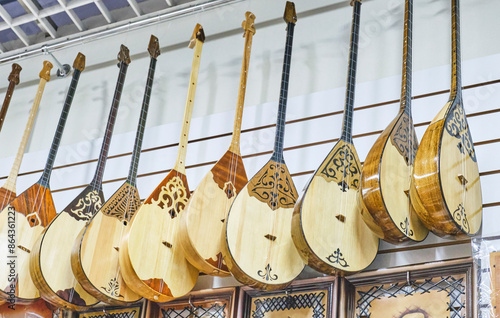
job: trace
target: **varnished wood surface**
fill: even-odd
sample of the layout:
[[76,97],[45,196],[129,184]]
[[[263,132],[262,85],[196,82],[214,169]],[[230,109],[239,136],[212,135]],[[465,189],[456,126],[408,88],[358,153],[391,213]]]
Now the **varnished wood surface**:
[[0,318],[16,318],[39,317],[48,318],[53,317],[53,308],[48,308],[50,307],[44,300],[40,299],[35,302],[29,305],[24,305],[16,304],[14,309],[9,308],[9,303],[0,306]]
[[[422,222],[437,235],[453,239],[473,235],[480,230],[482,218],[482,208],[481,191],[477,163],[472,160],[470,156],[459,151],[459,139],[452,136],[446,131],[445,123],[447,118],[454,118],[454,111],[461,107],[459,99],[453,99],[445,105],[425,132],[416,155],[412,186],[410,194],[416,211]],[[460,180],[460,174],[468,181],[463,186]],[[463,218],[460,207],[461,203],[465,209],[465,219]],[[465,133],[465,129],[459,132]]]
[[75,276],[86,291],[99,300],[114,305],[126,305],[138,301],[141,297],[132,291],[124,282],[121,275],[118,257],[120,244],[123,234],[127,231],[127,227],[131,219],[141,204],[137,188],[126,182],[119,188],[93,217],[87,227],[83,229],[75,240],[75,244],[71,257],[72,268]]
[[426,238],[428,230],[419,219],[413,207],[409,194],[414,158],[418,144],[411,117],[402,109],[398,115],[380,135],[368,153],[362,169],[361,183],[361,193],[363,202],[367,212],[372,216],[368,219],[373,221],[381,238],[391,243],[396,244],[404,242],[420,242]]
[[285,164],[277,163],[271,160],[253,177],[237,196],[232,205],[227,217],[226,232],[226,244],[223,250],[223,256],[233,276],[242,283],[259,289],[272,290],[285,288],[299,275],[305,265],[293,243],[291,235],[291,221],[294,205],[298,197],[297,193]]
[[[14,211],[9,215],[15,214],[16,222],[16,244],[15,251],[16,257],[15,261],[16,265],[17,281],[15,292],[16,298],[16,302],[22,304],[29,304],[39,298],[39,293],[31,278],[29,268],[29,258],[35,242],[41,234],[44,229],[56,215],[56,213],[50,190],[36,183],[12,201],[0,214],[0,245],[7,247],[9,243],[7,239],[8,229],[8,221],[9,211]],[[8,248],[0,249],[0,272],[5,273],[10,273],[10,268],[8,265],[10,255]],[[10,291],[10,285],[7,275],[0,275],[0,296],[5,299]]]
[[16,196],[16,195],[15,191],[13,191],[6,189],[2,187],[1,189],[0,187],[0,211],[4,209]]
[[[304,262],[309,266],[323,273],[342,276],[352,274],[361,271],[372,263],[377,253],[379,240],[363,221],[361,213],[362,205],[359,198],[359,182],[361,165],[355,149],[353,145],[340,140],[333,148],[313,176],[300,199],[295,206],[292,221],[292,235],[293,241]],[[350,171],[346,176],[342,175],[343,170]]]
[[22,69],[20,65],[16,63],[12,63],[12,70],[8,77],[9,83],[9,84],[0,113],[0,131],[1,131],[10,103],[14,91],[15,85],[19,84],[20,78],[19,79],[20,72]]
[[225,243],[224,234],[226,217],[230,207],[236,196],[248,181],[241,156],[228,150],[203,179],[191,197],[185,210],[181,217],[180,226],[180,240],[187,259],[199,270],[208,274],[219,276],[229,276],[230,272],[222,258],[222,250]]
[[71,252],[78,235],[87,223],[104,202],[104,196],[101,188],[91,185],[86,187],[71,203],[58,214],[35,243],[30,260],[30,271],[34,284],[39,290],[42,298],[58,307],[74,310],[84,310],[98,303],[97,299],[88,294],[78,282],[73,273],[71,266]]
[[190,194],[185,175],[173,169],[145,201],[139,209],[122,240],[119,250],[119,259],[121,274],[128,287],[141,296],[156,302],[165,302],[184,295],[193,288],[199,274],[198,270],[187,261],[178,238],[178,232],[180,217],[188,201]]

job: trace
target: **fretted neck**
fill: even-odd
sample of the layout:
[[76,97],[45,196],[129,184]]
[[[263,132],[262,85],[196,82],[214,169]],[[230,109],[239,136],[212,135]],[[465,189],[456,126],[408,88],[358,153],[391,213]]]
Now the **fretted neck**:
[[4,121],[8,108],[10,104],[11,98],[16,84],[14,81],[10,81],[9,84],[4,100],[2,107],[0,111],[0,131],[1,131]]
[[68,115],[71,106],[78,82],[81,72],[81,71],[75,68],[72,79],[66,98],[60,118],[58,124],[53,140],[45,167],[41,177],[38,183],[44,187],[49,188],[50,177],[55,160],[56,155],[58,150]]
[[131,164],[127,181],[131,186],[136,186],[137,173],[141,150],[143,137],[146,123],[147,116],[151,94],[155,71],[156,63],[157,60],[155,58],[151,58],[143,101],[141,110],[140,117],[135,140]]
[[284,57],[281,85],[279,104],[277,118],[275,141],[273,154],[271,160],[282,163],[284,163],[283,152],[283,147],[285,127],[286,117],[286,113],[288,90],[289,78],[293,40],[293,35],[295,24],[290,22],[287,25],[287,36]]
[[47,80],[41,78],[39,84],[38,88],[29,116],[21,141],[19,148],[9,175],[3,187],[8,190],[15,192],[16,188],[16,183],[17,177],[20,167],[22,160],[30,135],[39,106]]
[[341,139],[349,143],[352,143],[352,122],[354,102],[357,62],[358,43],[359,37],[360,16],[361,2],[356,0],[355,0],[354,3],[350,47],[350,52],[347,83],[346,92],[346,98]]
[[461,97],[461,90],[462,86],[461,77],[461,57],[460,34],[460,19],[459,0],[452,0],[452,78],[450,99],[454,99],[456,97]]
[[406,0],[405,9],[404,41],[403,48],[403,72],[402,79],[401,100],[400,105],[401,109],[411,115],[411,105],[412,83],[412,37],[413,15],[413,0]]
[[194,54],[190,78],[189,85],[184,114],[181,135],[179,145],[178,153],[174,169],[179,172],[185,174],[185,162],[189,131],[192,113],[197,82],[202,50],[203,42],[197,39],[194,49]]
[[237,100],[237,104],[234,123],[232,139],[231,144],[229,150],[236,154],[240,154],[240,143],[241,127],[244,104],[245,95],[246,89],[247,77],[249,66],[250,57],[251,49],[252,44],[253,32],[247,30],[245,33],[245,46],[244,51],[240,78],[240,82]]
[[101,188],[102,184],[103,175],[106,162],[108,156],[108,152],[114,127],[117,112],[122,92],[127,70],[128,66],[125,62],[120,62],[119,66],[120,68],[116,86],[111,108],[104,136],[100,154],[98,159],[96,171],[93,179],[90,185],[97,189]]

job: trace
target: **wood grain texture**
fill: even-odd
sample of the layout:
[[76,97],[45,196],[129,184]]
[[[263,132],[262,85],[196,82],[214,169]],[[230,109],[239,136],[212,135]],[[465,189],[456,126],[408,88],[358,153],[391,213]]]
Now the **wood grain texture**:
[[242,159],[240,155],[227,151],[202,180],[192,195],[184,212],[181,216],[179,235],[181,244],[187,258],[197,269],[210,275],[223,276],[229,276],[230,272],[222,258],[222,249],[225,242],[224,238],[225,222],[228,211],[236,196],[247,183],[247,178]]
[[493,317],[498,317],[500,313],[500,275],[499,271],[500,265],[500,252],[493,252],[489,254],[490,261],[491,285],[491,307],[493,311],[494,315]]
[[88,294],[78,282],[73,273],[71,266],[71,252],[76,238],[87,223],[104,202],[104,195],[101,187],[97,189],[91,184],[85,188],[71,203],[58,214],[35,243],[30,258],[30,271],[34,284],[39,290],[42,298],[58,307],[73,310],[84,310],[98,303],[97,299]]
[[289,285],[300,273],[304,267],[304,263],[293,243],[291,235],[291,221],[294,205],[298,197],[297,193],[285,164],[270,160],[249,182],[236,197],[227,216],[226,233],[226,244],[223,250],[223,256],[233,276],[242,283],[252,287],[267,290],[282,289]]
[[1,189],[0,187],[0,211],[4,209],[16,196],[16,195],[15,191],[13,191],[6,189],[2,187]]
[[71,260],[73,272],[83,288],[93,296],[101,301],[114,305],[126,305],[138,301],[141,297],[132,291],[124,282],[121,275],[118,257],[118,250],[123,235],[129,222],[141,204],[137,188],[125,182],[110,198],[94,216],[89,223],[75,240],[75,245],[71,255]]
[[[304,262],[311,267],[323,273],[341,276],[352,274],[362,270],[371,264],[377,254],[379,241],[364,222],[361,213],[362,206],[359,199],[359,169],[361,165],[355,149],[353,145],[340,140],[333,148],[315,173],[306,187],[302,196],[295,206],[292,221],[292,239]],[[330,164],[335,161],[339,166]],[[343,171],[349,171],[344,176]]]
[[145,201],[139,209],[122,240],[119,250],[119,259],[121,274],[127,286],[139,295],[156,302],[165,302],[184,295],[193,288],[199,274],[198,270],[187,261],[178,238],[179,221],[190,196],[188,185],[185,175],[173,169]]
[[[472,143],[468,141],[470,134],[460,99],[456,98],[447,103],[432,122],[425,132],[415,158],[415,165],[410,194],[416,211],[423,224],[437,235],[455,239],[473,235],[478,232],[481,226],[482,214],[482,202],[478,168]],[[454,125],[453,118],[460,118],[461,124],[455,127],[457,137],[449,133]],[[461,180],[461,176],[466,180],[465,185]],[[464,114],[457,116],[457,112]]]
[[11,304],[5,304],[0,307],[0,317],[4,318],[16,318],[39,317],[52,317],[54,308],[53,308],[42,299],[40,299],[35,302],[31,304],[27,305],[23,305],[17,304],[15,305],[14,310],[8,307]]
[[382,133],[370,150],[363,165],[361,181],[361,193],[365,208],[379,229],[375,233],[382,233],[381,238],[391,243],[396,244],[404,242],[419,242],[427,238],[428,230],[419,219],[412,205],[409,194],[414,159],[418,144],[411,117],[403,109]]
[[[9,246],[8,235],[9,225],[8,227],[9,216],[15,215],[16,233],[16,241],[14,250],[16,257],[15,261],[16,269],[16,283],[12,286],[8,280],[8,275],[0,275],[0,297],[6,299],[11,288],[15,289],[16,302],[22,304],[28,304],[37,300],[40,295],[31,278],[29,268],[29,258],[35,242],[41,234],[44,229],[55,217],[56,213],[50,190],[36,183],[12,201],[0,214],[0,245],[7,247]],[[9,255],[12,255],[7,248],[0,249],[0,272],[5,273],[10,273],[9,259]]]

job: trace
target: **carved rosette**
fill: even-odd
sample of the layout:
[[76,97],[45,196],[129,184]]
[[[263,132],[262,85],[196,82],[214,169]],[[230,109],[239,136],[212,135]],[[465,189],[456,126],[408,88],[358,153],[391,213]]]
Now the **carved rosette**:
[[189,190],[187,189],[183,180],[180,176],[174,176],[167,181],[155,195],[156,199],[153,197],[150,203],[156,205],[165,210],[170,214],[171,218],[178,217],[179,213],[183,211],[188,201],[189,197]]
[[293,208],[298,198],[298,195],[288,170],[284,163],[278,163],[274,161],[270,161],[249,181],[248,190],[249,195],[255,197],[260,201],[267,204],[273,210],[280,208]]
[[119,281],[115,278],[113,278],[108,282],[108,286],[106,287],[101,287],[105,292],[105,293],[111,295],[109,296],[123,298],[124,296],[119,293],[120,291],[120,285]]
[[446,118],[445,124],[445,128],[448,133],[455,138],[459,139],[459,142],[457,146],[462,154],[468,154],[473,161],[476,162],[476,157],[472,139],[466,118],[464,110],[461,104],[457,104],[449,114]]
[[133,216],[141,204],[139,195],[136,188],[132,186],[128,185],[120,188],[106,203],[102,210],[103,214],[108,216],[115,217],[120,220],[130,220]]
[[260,277],[267,281],[273,281],[278,279],[278,277],[276,274],[272,274],[272,269],[270,265],[271,264],[267,264],[264,270],[259,270],[257,273]]
[[69,208],[66,212],[78,221],[88,221],[92,218],[93,214],[101,208],[103,204],[101,196],[97,190],[92,190],[79,199],[77,203]]
[[466,232],[466,233],[470,233],[470,228],[463,204],[459,204],[457,208],[453,211],[452,215],[455,222],[461,226],[462,230]]
[[403,113],[397,123],[397,125],[391,134],[390,138],[391,142],[396,148],[401,155],[406,159],[406,164],[409,165],[413,164],[414,159],[418,148],[418,141],[414,129],[413,124],[409,117],[407,113]]
[[323,177],[328,182],[336,182],[341,187],[343,191],[347,191],[347,189],[359,189],[360,177],[361,172],[360,165],[354,152],[353,146],[347,143],[343,143],[337,145],[327,158],[319,169],[319,175]]

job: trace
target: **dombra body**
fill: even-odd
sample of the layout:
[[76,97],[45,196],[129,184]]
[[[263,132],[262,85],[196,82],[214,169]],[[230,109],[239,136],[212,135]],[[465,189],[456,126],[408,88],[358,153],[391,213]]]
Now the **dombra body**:
[[[295,206],[292,222],[292,236],[298,251],[305,262],[311,267],[321,272],[340,276],[352,274],[361,271],[372,263],[377,253],[379,241],[362,219],[362,205],[360,201],[359,185],[361,169],[359,158],[353,145],[340,139],[315,173],[306,188],[304,194]],[[348,171],[345,177],[343,171]]]
[[227,218],[226,233],[227,248],[223,255],[230,270],[237,280],[252,287],[267,290],[283,289],[303,271],[304,264],[298,252],[293,243],[291,235],[291,220],[294,206],[298,196],[286,165],[271,159],[249,182],[240,192],[233,203]]
[[[221,276],[231,275],[222,255],[222,251],[225,239],[224,235],[227,213],[236,196],[247,183],[247,179],[241,155],[228,151],[223,156],[203,179],[198,186],[198,190],[203,187],[203,191],[195,191],[189,200],[186,209],[190,213],[183,213],[181,217],[180,230],[183,236],[181,241],[188,260],[199,269],[206,273]],[[228,171],[228,167],[233,167],[234,171]],[[212,213],[207,213],[208,206]],[[234,175],[231,179],[231,173]]]
[[437,235],[455,239],[476,234],[481,229],[481,219],[482,205],[480,180],[476,157],[461,98],[457,98],[447,103],[447,104],[431,123],[422,139],[421,147],[417,153],[412,190],[412,200],[416,201],[415,207],[419,217],[426,226]]
[[427,237],[428,230],[419,219],[410,200],[410,186],[414,160],[418,144],[411,117],[406,111],[402,110],[382,133],[376,141],[366,158],[361,179],[362,197],[364,207],[363,216],[368,225],[380,238],[392,243],[411,242],[421,242]]

